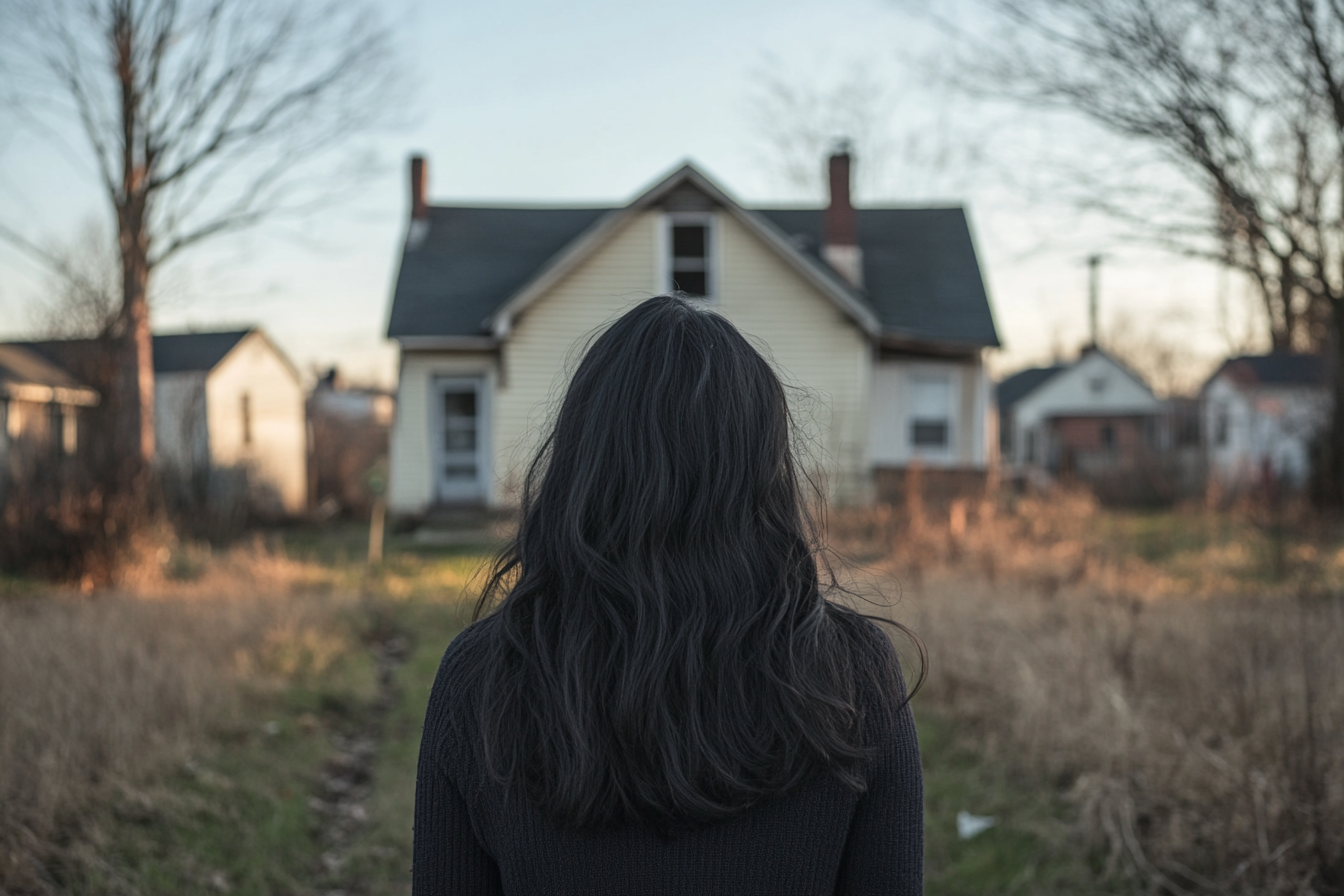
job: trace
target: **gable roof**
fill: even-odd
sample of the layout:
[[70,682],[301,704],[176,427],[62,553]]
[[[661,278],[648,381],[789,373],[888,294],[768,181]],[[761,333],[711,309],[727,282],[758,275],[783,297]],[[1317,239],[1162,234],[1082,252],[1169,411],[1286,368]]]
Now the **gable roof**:
[[390,337],[438,335],[486,336],[484,323],[509,297],[515,295],[538,270],[613,208],[539,208],[468,206],[430,206],[428,226],[416,246],[407,241],[396,285],[388,327]]
[[1272,353],[1267,355],[1243,356],[1227,359],[1206,382],[1205,387],[1223,375],[1239,388],[1252,388],[1266,386],[1288,387],[1299,386],[1324,386],[1327,382],[1327,371],[1324,357],[1319,355]]
[[823,209],[745,209],[691,164],[683,165],[624,207],[430,206],[428,220],[414,223],[406,243],[389,316],[388,335],[410,345],[421,339],[479,340],[506,336],[513,316],[605,243],[626,221],[689,183],[753,232],[870,335],[953,343],[973,347],[999,345],[965,216],[961,209],[862,209],[858,211],[866,290],[853,289],[819,256]]
[[96,391],[78,382],[71,374],[34,351],[18,344],[0,344],[0,396],[26,401],[47,402],[85,406],[96,405],[99,399]]
[[[214,332],[196,332],[172,334],[155,334],[152,338],[153,366],[155,374],[167,374],[187,372],[207,372],[214,369],[244,338],[255,333],[271,347],[294,376],[299,379],[298,372],[290,361],[259,328]],[[81,360],[109,350],[107,341],[96,339],[69,339],[8,343],[13,347],[22,348],[63,372],[81,369]]]
[[212,370],[245,337],[255,330],[247,330],[153,335],[153,367],[156,374]]
[[1013,405],[1060,372],[1067,369],[1067,365],[1057,364],[1047,367],[1029,368],[1018,372],[1006,378],[996,386],[996,400],[1001,417],[1007,413]]

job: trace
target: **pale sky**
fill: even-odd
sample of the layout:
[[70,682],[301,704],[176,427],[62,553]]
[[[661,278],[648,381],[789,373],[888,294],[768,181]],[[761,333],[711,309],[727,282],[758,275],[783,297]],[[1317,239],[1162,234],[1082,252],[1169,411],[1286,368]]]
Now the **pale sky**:
[[[401,0],[383,4],[404,50],[401,61],[414,88],[405,126],[360,144],[374,165],[365,182],[347,185],[322,213],[204,245],[163,271],[153,320],[158,331],[261,324],[305,371],[337,363],[354,380],[393,382],[396,350],[383,336],[407,210],[406,157],[422,151],[429,159],[431,201],[487,200],[618,203],[629,200],[684,159],[691,159],[745,205],[821,199],[786,182],[767,162],[771,152],[752,116],[763,68],[822,91],[856,75],[880,90],[886,159],[871,159],[859,205],[957,203],[967,206],[1004,349],[991,362],[999,372],[1072,351],[1086,338],[1086,254],[1107,253],[1102,282],[1103,327],[1131,339],[1156,337],[1188,347],[1190,358],[1208,363],[1228,350],[1226,334],[1246,331],[1248,300],[1234,281],[1219,308],[1219,276],[1210,268],[1118,242],[1106,225],[1082,217],[1030,175],[1049,161],[1034,156],[1074,142],[1085,154],[1088,136],[1003,110],[987,111],[938,87],[921,63],[943,38],[890,0],[689,0],[672,5],[610,0],[505,0],[472,4]],[[71,238],[88,216],[107,214],[82,137],[72,123],[57,137],[15,130],[0,120],[0,221],[42,243]],[[0,242],[0,339],[30,336],[46,282],[41,269]]]

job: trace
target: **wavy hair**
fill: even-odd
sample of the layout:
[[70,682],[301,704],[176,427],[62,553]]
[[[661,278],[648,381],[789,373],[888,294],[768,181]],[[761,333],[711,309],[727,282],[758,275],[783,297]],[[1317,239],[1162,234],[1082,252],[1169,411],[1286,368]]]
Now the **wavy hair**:
[[895,704],[902,696],[893,652],[860,615],[827,599],[833,577],[824,586],[816,536],[793,453],[786,393],[770,365],[727,320],[697,300],[661,295],[632,308],[594,341],[574,374],[553,425],[525,477],[517,535],[494,562],[476,610],[478,618],[494,607],[488,648],[476,668],[484,757],[495,778],[521,791],[557,824],[576,829],[638,822],[665,830],[737,814],[765,796],[785,793],[816,773],[826,771],[857,792],[864,789],[861,692]]

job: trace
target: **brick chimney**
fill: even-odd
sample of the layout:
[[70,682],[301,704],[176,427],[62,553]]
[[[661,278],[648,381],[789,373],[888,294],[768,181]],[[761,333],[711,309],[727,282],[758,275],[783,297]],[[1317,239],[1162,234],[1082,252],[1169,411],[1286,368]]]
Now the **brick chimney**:
[[851,174],[852,160],[849,141],[841,139],[828,161],[829,202],[825,211],[822,257],[852,287],[861,288],[863,284],[862,252],[859,245],[856,213],[851,200]]
[[412,155],[410,159],[410,182],[411,220],[423,220],[428,218],[428,205],[426,200],[427,172],[426,159],[420,155]]

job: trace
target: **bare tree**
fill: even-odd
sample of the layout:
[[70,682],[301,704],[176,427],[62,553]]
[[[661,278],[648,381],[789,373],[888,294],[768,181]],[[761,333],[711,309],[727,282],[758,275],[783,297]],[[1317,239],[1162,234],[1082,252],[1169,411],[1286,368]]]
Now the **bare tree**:
[[[170,259],[208,239],[254,225],[278,211],[298,209],[314,199],[311,176],[350,137],[379,123],[388,111],[393,74],[389,36],[371,6],[357,0],[2,0],[6,38],[1,49],[29,123],[51,124],[50,115],[73,115],[91,149],[98,179],[115,215],[120,276],[116,341],[121,362],[110,405],[119,418],[119,484],[133,489],[154,456],[153,383],[148,295],[153,273]],[[30,250],[36,249],[16,228],[0,222],[0,235]],[[50,253],[32,251],[50,265]]]
[[97,218],[89,218],[82,223],[73,242],[53,246],[47,250],[48,270],[44,290],[47,300],[34,310],[31,321],[42,339],[95,339],[108,336],[115,328],[120,315],[121,284],[120,259],[116,242]]
[[819,194],[824,188],[826,155],[842,140],[849,142],[861,162],[857,171],[859,191],[868,192],[877,186],[895,154],[896,146],[889,129],[894,103],[887,86],[862,67],[856,67],[831,84],[821,83],[771,58],[756,70],[746,112],[759,141],[766,163],[785,186]]
[[992,18],[992,40],[960,31],[959,79],[979,94],[1008,99],[1037,109],[1071,112],[1144,154],[1154,167],[1149,178],[1129,167],[1116,188],[1092,194],[1089,204],[1130,225],[1144,238],[1192,256],[1213,260],[1243,273],[1258,287],[1276,350],[1328,351],[1334,359],[1335,414],[1321,475],[1324,496],[1332,503],[1344,502],[1344,262],[1344,4],[1334,0],[978,0]]

